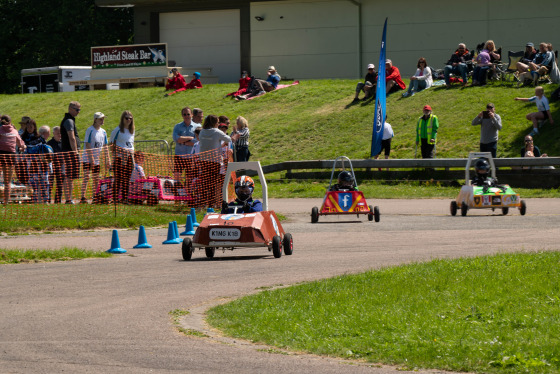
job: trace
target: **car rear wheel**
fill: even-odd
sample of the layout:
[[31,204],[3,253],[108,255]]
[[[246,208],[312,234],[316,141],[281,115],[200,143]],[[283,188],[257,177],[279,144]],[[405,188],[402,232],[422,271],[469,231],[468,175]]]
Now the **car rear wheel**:
[[215,254],[215,247],[205,247],[205,251],[207,259],[208,258],[213,258]]
[[182,243],[182,256],[185,261],[187,261],[191,260],[193,252],[192,242],[191,238],[185,238]]
[[311,223],[317,223],[319,218],[318,209],[317,207],[313,207],[311,213]]
[[273,254],[275,258],[280,258],[282,255],[282,246],[280,236],[274,236],[272,240],[272,246]]
[[452,216],[456,216],[458,210],[458,206],[456,201],[452,201],[450,205],[450,212]]
[[293,251],[293,239],[291,234],[289,233],[285,233],[284,236],[282,243],[282,246],[285,254],[288,255],[292,255]]
[[468,209],[468,205],[464,202],[462,202],[461,205],[461,214],[462,216],[466,216],[467,214]]
[[526,213],[526,204],[524,200],[521,200],[521,204],[519,208],[520,212],[521,215],[525,215]]
[[374,210],[374,216],[375,222],[379,222],[380,220],[380,212],[378,206],[375,206],[373,212]]
[[374,217],[374,211],[373,206],[370,205],[369,207],[369,211],[370,213],[368,215],[368,219],[369,221],[373,221]]
[[503,215],[507,215],[509,211],[509,207],[503,207],[502,209],[502,213]]

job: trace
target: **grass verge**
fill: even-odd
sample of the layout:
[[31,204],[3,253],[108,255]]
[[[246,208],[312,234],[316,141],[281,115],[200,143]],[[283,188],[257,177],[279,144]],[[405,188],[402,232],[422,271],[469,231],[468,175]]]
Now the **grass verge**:
[[362,274],[342,276],[252,295],[209,310],[209,322],[229,335],[287,349],[393,365],[408,369],[422,369],[431,368],[443,370],[496,373],[530,372],[535,373],[557,373],[560,369],[560,252],[506,254],[451,260],[438,260],[370,271]]
[[64,247],[57,250],[43,250],[7,249],[0,250],[0,264],[36,263],[41,262],[63,261],[76,260],[88,258],[104,258],[111,257],[112,254],[105,252],[97,252],[80,249],[76,247]]

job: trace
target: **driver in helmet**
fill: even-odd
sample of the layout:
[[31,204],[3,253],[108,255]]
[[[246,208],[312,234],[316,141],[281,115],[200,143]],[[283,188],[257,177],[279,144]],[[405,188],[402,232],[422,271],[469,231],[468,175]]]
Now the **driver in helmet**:
[[230,214],[235,212],[235,208],[237,207],[237,213],[246,213],[259,212],[263,210],[261,201],[252,199],[252,195],[254,188],[254,182],[252,178],[248,176],[239,176],[235,182],[235,187],[236,199],[228,204],[225,200],[222,203],[222,214]]
[[354,184],[354,178],[353,178],[351,173],[345,170],[341,172],[340,172],[338,176],[338,180],[336,185],[331,186],[330,191],[355,191],[357,190]]
[[486,190],[490,187],[497,186],[497,179],[492,178],[490,175],[490,166],[488,162],[485,158],[479,158],[475,164],[475,176],[470,183],[473,185],[480,186],[484,186],[484,190]]

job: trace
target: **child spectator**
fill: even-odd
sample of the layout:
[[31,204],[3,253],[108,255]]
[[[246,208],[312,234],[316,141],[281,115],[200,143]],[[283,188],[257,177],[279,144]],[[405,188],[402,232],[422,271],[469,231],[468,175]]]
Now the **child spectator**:
[[195,135],[195,139],[193,139],[192,154],[198,154],[200,151],[200,146],[199,135],[202,129],[202,127],[197,127],[194,131]]
[[520,101],[530,102],[534,102],[537,106],[538,112],[533,112],[526,115],[527,120],[532,121],[533,125],[533,129],[530,134],[532,136],[539,134],[538,125],[539,120],[544,120],[548,118],[551,125],[555,123],[554,122],[550,110],[548,99],[544,95],[544,90],[542,86],[535,87],[535,96],[528,98],[522,98],[516,97],[515,100]]
[[40,143],[36,145],[28,147],[27,151],[29,155],[29,183],[33,190],[32,202],[37,203],[49,203],[50,196],[49,191],[49,175],[52,167],[53,151],[51,147],[45,143]]
[[101,127],[104,123],[105,115],[99,111],[94,114],[94,119],[93,123],[86,131],[83,146],[82,160],[83,166],[83,177],[80,203],[87,203],[86,193],[90,175],[91,174],[93,185],[92,189],[96,190],[99,181],[100,167],[100,157],[103,150],[105,150],[106,165],[108,170],[110,168],[110,164],[108,150],[107,151],[108,141],[106,131]]
[[249,133],[248,122],[243,116],[238,116],[236,122],[236,126],[233,131],[231,137],[235,144],[235,162],[242,162],[249,161],[250,156],[250,152],[248,148],[249,144]]
[[[144,154],[140,151],[136,151],[134,155],[134,167],[130,179],[129,196],[133,196],[141,193],[142,188],[141,184],[136,187],[135,181],[141,179],[145,179],[146,177],[144,170],[142,166],[145,160]],[[130,199],[134,202],[134,197]]]
[[174,87],[178,87],[174,91],[170,93],[166,93],[164,96],[166,97],[174,94],[180,92],[184,91],[187,89],[195,89],[202,88],[202,84],[200,80],[201,75],[198,71],[193,74],[194,78],[187,84],[186,84],[184,79],[177,70],[172,78],[168,81],[173,81],[173,79],[177,79],[176,76],[180,76],[181,79],[176,80],[172,87],[169,83],[166,85],[166,89],[171,89]]

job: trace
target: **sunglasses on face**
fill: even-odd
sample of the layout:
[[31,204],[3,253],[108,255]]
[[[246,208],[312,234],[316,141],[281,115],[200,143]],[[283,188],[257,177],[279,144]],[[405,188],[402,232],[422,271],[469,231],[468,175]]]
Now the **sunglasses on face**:
[[185,116],[189,116],[190,118],[191,114],[189,113],[184,113],[181,115]]
[[81,108],[78,108],[72,107],[72,109],[78,112],[82,111],[81,110]]
[[126,116],[128,117],[123,117],[127,120],[132,120],[133,118],[134,117],[130,117]]

